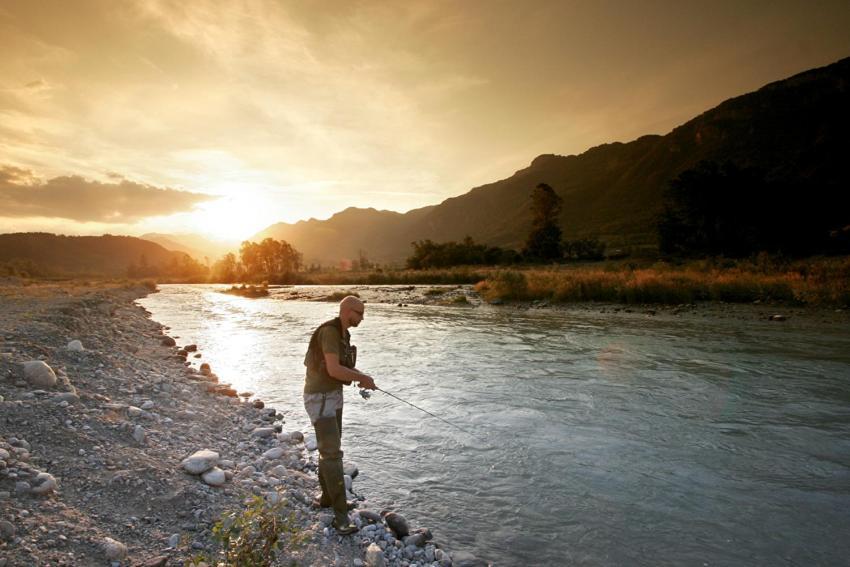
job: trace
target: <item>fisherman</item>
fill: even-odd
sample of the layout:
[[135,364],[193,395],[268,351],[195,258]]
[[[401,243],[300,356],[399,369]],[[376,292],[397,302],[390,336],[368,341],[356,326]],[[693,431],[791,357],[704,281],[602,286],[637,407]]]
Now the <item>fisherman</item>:
[[356,359],[356,348],[350,344],[349,328],[358,326],[364,317],[364,303],[356,296],[347,296],[339,303],[339,316],[320,325],[312,335],[304,362],[307,368],[304,392],[305,408],[314,427],[319,453],[319,477],[321,488],[321,496],[315,504],[321,507],[334,507],[334,527],[341,536],[356,532],[358,528],[350,522],[344,482],[341,443],[343,402],[342,386],[357,382],[360,388],[373,390],[377,388],[371,377],[355,369]]

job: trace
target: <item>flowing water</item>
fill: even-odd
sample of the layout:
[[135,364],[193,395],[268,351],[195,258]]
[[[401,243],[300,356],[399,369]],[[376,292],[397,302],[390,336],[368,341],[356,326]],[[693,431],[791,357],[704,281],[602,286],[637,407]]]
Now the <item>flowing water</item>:
[[[401,510],[416,527],[429,526],[437,539],[452,549],[466,549],[499,565],[736,565],[846,565],[850,556],[850,329],[846,322],[818,323],[792,319],[784,323],[693,315],[648,317],[639,314],[421,306],[368,304],[365,321],[351,335],[358,348],[358,365],[383,388],[471,432],[462,432],[376,391],[368,402],[347,388],[343,448],[361,471],[354,488],[377,505]],[[314,327],[335,315],[335,304],[267,299],[252,300],[220,294],[207,286],[161,286],[162,291],[139,301],[184,344],[196,343],[217,374],[240,390],[249,390],[287,412],[287,428],[311,431],[301,405],[306,344]]]

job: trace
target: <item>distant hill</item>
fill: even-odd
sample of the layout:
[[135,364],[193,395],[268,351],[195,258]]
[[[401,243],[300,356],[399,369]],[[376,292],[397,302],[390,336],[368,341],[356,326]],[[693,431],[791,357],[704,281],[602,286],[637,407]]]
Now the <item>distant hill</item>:
[[174,234],[146,233],[139,238],[159,244],[168,250],[183,252],[188,254],[196,260],[203,263],[206,257],[212,263],[228,252],[236,252],[239,248],[238,244],[229,245],[208,239],[196,234]]
[[183,262],[184,253],[167,250],[158,244],[134,237],[106,235],[100,236],[66,236],[43,233],[14,233],[0,235],[0,262],[30,262],[48,274],[53,275],[70,275],[124,277],[130,265],[145,263],[149,266],[166,266],[173,262]]
[[359,250],[364,250],[371,261],[400,261],[410,254],[410,241],[428,238],[437,241],[458,240],[468,235],[483,243],[520,249],[530,228],[529,193],[540,181],[550,184],[564,200],[561,224],[566,238],[597,236],[613,247],[652,246],[656,245],[655,222],[661,208],[662,194],[671,179],[705,159],[761,168],[770,179],[847,186],[848,177],[843,140],[850,128],[850,57],[825,67],[807,71],[727,101],[663,135],[647,135],[627,143],[616,142],[595,147],[577,156],[542,155],[507,179],[484,185],[436,205],[405,213],[349,208],[323,221],[313,219],[292,224],[278,223],[257,234],[252,241],[268,236],[286,240],[305,254],[305,260],[334,264],[344,258],[356,258]]

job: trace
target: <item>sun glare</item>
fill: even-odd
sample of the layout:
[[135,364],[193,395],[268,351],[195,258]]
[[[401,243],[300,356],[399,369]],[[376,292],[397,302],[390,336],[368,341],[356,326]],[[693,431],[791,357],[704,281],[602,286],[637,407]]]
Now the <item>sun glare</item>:
[[262,213],[267,209],[262,203],[248,196],[226,197],[198,206],[193,215],[196,230],[218,240],[241,241],[272,224],[267,214]]

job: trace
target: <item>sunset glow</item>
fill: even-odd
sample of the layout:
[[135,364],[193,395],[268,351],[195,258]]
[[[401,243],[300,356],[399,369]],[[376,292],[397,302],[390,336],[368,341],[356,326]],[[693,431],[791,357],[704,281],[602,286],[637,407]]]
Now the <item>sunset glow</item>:
[[747,7],[725,4],[704,10],[695,5],[623,3],[614,9],[595,3],[541,2],[280,2],[271,0],[170,2],[155,0],[117,3],[89,0],[74,2],[2,2],[0,10],[0,232],[46,230],[70,234],[170,232],[199,232],[219,238],[243,239],[273,223],[324,217],[351,206],[404,211],[433,204],[510,175],[543,153],[576,154],[598,144],[666,131],[720,101],[803,69],[826,64],[850,53],[850,12],[844,2],[820,2],[817,11],[794,1]]

